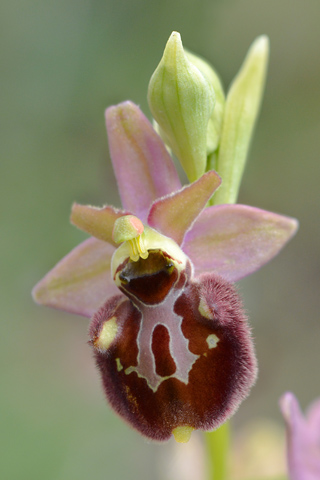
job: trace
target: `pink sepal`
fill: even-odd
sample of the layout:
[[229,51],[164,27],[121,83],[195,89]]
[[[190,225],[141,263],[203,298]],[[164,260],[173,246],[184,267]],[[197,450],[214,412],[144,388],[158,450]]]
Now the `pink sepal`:
[[37,303],[88,317],[90,318],[93,314],[107,298],[119,292],[111,278],[110,271],[111,258],[115,249],[112,245],[94,238],[89,238],[74,249],[66,256],[35,286],[32,293],[34,299]]
[[123,207],[129,210],[145,222],[149,208],[152,202],[158,198],[180,189],[181,185],[178,175],[172,160],[163,142],[152,126],[148,119],[144,116],[139,107],[129,100],[118,105],[109,107],[106,111],[106,122],[110,153]]
[[209,207],[202,212],[195,222],[191,230],[187,232],[182,248],[193,262],[196,275],[208,271],[212,271],[232,282],[236,281],[256,271],[274,257],[297,231],[298,223],[295,219],[248,206],[236,204],[236,205],[227,204]]

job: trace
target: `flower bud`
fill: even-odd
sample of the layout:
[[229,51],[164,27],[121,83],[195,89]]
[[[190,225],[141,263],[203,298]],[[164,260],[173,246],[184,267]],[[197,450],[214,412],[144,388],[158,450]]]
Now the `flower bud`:
[[173,32],[168,41],[163,56],[150,81],[148,92],[148,99],[151,112],[156,121],[159,125],[167,143],[181,163],[190,181],[194,181],[205,172],[207,159],[207,134],[208,122],[211,117],[215,102],[215,94],[212,86],[199,69],[190,62],[183,48],[179,32]]
[[246,58],[238,74],[235,78],[227,95],[220,142],[219,149],[216,161],[216,169],[222,179],[222,186],[213,199],[213,204],[236,203],[238,192],[252,135],[254,126],[257,118],[264,88],[267,65],[269,50],[269,40],[265,35],[257,38],[250,48]]
[[215,95],[215,105],[208,123],[207,134],[207,156],[212,153],[218,148],[221,132],[225,101],[225,95],[219,76],[208,62],[200,57],[186,50],[187,57],[192,64],[199,69],[208,82],[212,85]]

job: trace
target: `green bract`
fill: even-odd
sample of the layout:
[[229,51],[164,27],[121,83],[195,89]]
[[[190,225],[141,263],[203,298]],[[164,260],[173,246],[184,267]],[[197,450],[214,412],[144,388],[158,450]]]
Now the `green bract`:
[[261,36],[253,43],[239,72],[232,84],[227,96],[225,108],[220,143],[218,153],[213,166],[209,159],[208,166],[210,169],[214,168],[223,179],[223,183],[213,202],[215,204],[232,203],[236,202],[252,134],[259,110],[264,88],[269,49],[269,39],[265,36]]

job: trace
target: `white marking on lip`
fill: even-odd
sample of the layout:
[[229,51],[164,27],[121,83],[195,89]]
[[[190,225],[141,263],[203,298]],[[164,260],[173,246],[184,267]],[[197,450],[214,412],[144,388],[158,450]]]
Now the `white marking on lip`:
[[214,334],[210,334],[207,338],[206,340],[208,345],[209,349],[215,348],[216,347],[218,342],[219,342],[219,338]]
[[[138,307],[141,313],[141,320],[139,332],[137,338],[138,353],[137,362],[137,366],[130,366],[124,371],[128,375],[133,372],[137,373],[138,377],[144,378],[151,389],[156,392],[161,383],[169,378],[175,378],[188,385],[189,377],[189,373],[192,369],[193,365],[200,356],[192,353],[189,349],[189,340],[183,336],[181,326],[183,317],[174,313],[174,305],[178,297],[183,293],[183,289],[175,289],[173,288],[159,307],[145,305]],[[155,358],[152,349],[152,338],[154,330],[157,325],[163,325],[167,328],[169,335],[169,350],[176,366],[176,370],[171,376],[162,377],[156,373],[156,367]]]

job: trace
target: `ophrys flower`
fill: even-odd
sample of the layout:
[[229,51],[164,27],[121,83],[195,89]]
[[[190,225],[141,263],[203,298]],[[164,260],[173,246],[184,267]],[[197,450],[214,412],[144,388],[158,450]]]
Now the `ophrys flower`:
[[207,172],[194,182],[182,187],[172,160],[162,141],[137,106],[128,102],[107,109],[106,116],[111,157],[124,210],[108,206],[98,208],[74,204],[70,221],[93,236],[63,259],[33,290],[36,302],[93,318],[88,332],[107,397],[114,410],[144,435],[155,440],[167,440],[173,433],[178,441],[186,441],[194,428],[206,430],[216,428],[232,414],[249,391],[256,377],[256,362],[249,328],[238,294],[231,283],[253,272],[276,255],[297,229],[297,222],[293,219],[244,205],[221,205],[204,208],[222,181],[214,171]]

